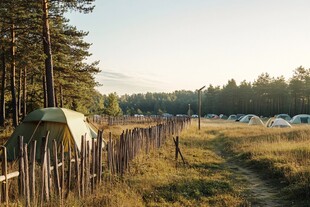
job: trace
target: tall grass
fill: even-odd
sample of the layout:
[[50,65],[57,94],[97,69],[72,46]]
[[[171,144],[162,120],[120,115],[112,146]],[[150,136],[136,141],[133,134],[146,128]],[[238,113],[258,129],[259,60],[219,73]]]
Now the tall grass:
[[214,133],[218,143],[222,143],[223,151],[228,152],[240,161],[246,163],[260,171],[267,177],[278,179],[278,185],[284,185],[283,190],[283,195],[290,198],[302,200],[309,204],[310,188],[310,125],[294,125],[293,128],[270,128],[251,126],[244,124],[221,121],[216,123],[206,122],[204,124],[205,133]]

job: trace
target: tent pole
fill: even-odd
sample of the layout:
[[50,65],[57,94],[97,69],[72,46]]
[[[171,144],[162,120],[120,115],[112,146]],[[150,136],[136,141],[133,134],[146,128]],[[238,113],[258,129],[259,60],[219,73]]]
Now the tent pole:
[[37,125],[29,140],[27,144],[29,145],[29,144],[32,140],[34,136],[34,135],[36,132],[38,128],[42,121],[43,120],[40,120]]

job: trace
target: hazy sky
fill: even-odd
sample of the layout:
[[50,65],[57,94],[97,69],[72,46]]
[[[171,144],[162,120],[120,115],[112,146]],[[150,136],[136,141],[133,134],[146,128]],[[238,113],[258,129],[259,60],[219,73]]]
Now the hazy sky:
[[204,85],[225,85],[229,79],[234,78],[238,84],[244,80],[253,82],[261,73],[267,72],[272,76],[277,77],[283,75],[287,78],[291,77],[294,69],[301,65],[307,68],[310,67],[310,0],[304,0],[108,0],[97,0],[95,11],[91,14],[69,14],[70,24],[75,25],[79,29],[90,32],[85,40],[93,44],[89,52],[93,54],[89,61],[100,60],[100,68],[102,72],[96,76],[96,80],[103,85],[97,89],[104,94],[115,92],[120,95],[125,94],[153,92],[170,92],[176,90],[195,90]]

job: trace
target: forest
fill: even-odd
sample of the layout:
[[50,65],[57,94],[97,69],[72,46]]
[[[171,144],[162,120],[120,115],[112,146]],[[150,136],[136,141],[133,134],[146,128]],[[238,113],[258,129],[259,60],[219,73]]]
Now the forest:
[[[106,114],[111,116],[141,114],[148,115],[160,115],[164,113],[177,114],[191,114],[197,114],[198,91],[179,90],[169,93],[164,92],[126,95],[119,96],[115,93],[103,95],[96,91],[95,87],[101,85],[95,81],[96,74],[100,72],[97,61],[88,64],[87,58],[91,56],[89,49],[91,45],[83,40],[89,34],[71,25],[65,16],[66,12],[72,12],[90,13],[94,8],[94,0],[58,0],[46,1],[3,0],[0,4],[0,123],[1,127],[10,119],[16,127],[26,114],[38,108],[47,107],[63,107],[89,114]],[[222,86],[215,86],[209,85],[202,93],[202,115],[210,113],[220,114],[249,113],[265,116],[272,116],[278,113],[287,113],[291,115],[303,113],[310,113],[310,70],[301,66],[293,70],[293,76],[286,80],[284,76],[272,77],[267,73],[263,73],[252,82],[244,80],[238,85],[233,78]]]
[[[210,113],[227,115],[240,113],[247,114],[251,113],[262,116],[273,116],[280,113],[286,113],[292,115],[304,113],[310,114],[310,70],[301,66],[293,70],[293,76],[287,80],[282,76],[274,78],[267,73],[260,74],[252,83],[244,80],[238,85],[234,79],[228,80],[227,84],[220,86],[215,86],[209,85],[202,93],[202,116]],[[121,96],[119,100],[121,108],[125,114],[144,114],[148,115],[155,114],[169,113],[174,115],[179,114],[187,114],[190,108],[192,114],[197,114],[198,102],[198,91],[190,91],[182,90],[171,93],[153,93],[126,95]]]
[[18,122],[28,113],[38,108],[55,106],[68,108],[85,113],[90,113],[93,111],[98,111],[102,105],[103,96],[93,88],[98,84],[95,80],[95,75],[100,71],[98,67],[98,61],[91,63],[87,63],[87,58],[92,55],[88,51],[91,44],[84,41],[84,37],[89,34],[69,24],[69,20],[64,16],[68,12],[73,12],[90,13],[94,8],[94,0],[54,0],[50,1],[44,0],[40,1],[34,0],[1,0],[0,6],[0,84],[1,103],[0,105],[0,125],[4,125],[4,123],[8,118],[13,120],[13,125],[18,125]]

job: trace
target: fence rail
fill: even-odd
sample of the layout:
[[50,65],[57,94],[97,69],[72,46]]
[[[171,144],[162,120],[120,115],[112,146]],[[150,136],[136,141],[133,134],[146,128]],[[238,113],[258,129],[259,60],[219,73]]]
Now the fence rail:
[[[4,146],[1,147],[2,153],[0,181],[2,188],[0,188],[0,202],[9,205],[9,194],[10,180],[14,178],[18,177],[19,200],[25,200],[25,206],[29,206],[36,204],[41,206],[45,203],[49,203],[52,197],[57,199],[61,205],[70,193],[74,193],[80,198],[94,192],[97,186],[103,182],[103,177],[108,175],[121,176],[128,171],[130,163],[136,156],[142,152],[147,153],[162,146],[168,136],[177,135],[190,123],[190,119],[180,119],[161,123],[153,127],[143,128],[136,128],[132,130],[127,130],[122,133],[118,139],[112,139],[112,133],[109,134],[107,140],[107,146],[104,146],[103,131],[99,131],[97,139],[92,139],[91,143],[87,141],[85,136],[82,136],[81,148],[79,151],[76,145],[68,145],[68,150],[65,151],[65,147],[63,143],[57,143],[56,140],[52,140],[52,148],[48,147],[49,139],[49,131],[42,139],[42,145],[38,147],[36,141],[31,142],[29,145],[24,143],[22,135],[19,138],[19,148],[18,171],[8,173],[7,152]],[[40,162],[36,162],[36,150],[41,150],[41,155]]]
[[101,124],[106,124],[110,126],[115,125],[119,125],[134,124],[139,123],[144,124],[155,123],[168,122],[166,121],[179,120],[186,118],[184,117],[165,117],[157,115],[149,116],[120,116],[116,117],[104,115],[93,115],[88,117],[88,119],[94,123]]

